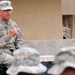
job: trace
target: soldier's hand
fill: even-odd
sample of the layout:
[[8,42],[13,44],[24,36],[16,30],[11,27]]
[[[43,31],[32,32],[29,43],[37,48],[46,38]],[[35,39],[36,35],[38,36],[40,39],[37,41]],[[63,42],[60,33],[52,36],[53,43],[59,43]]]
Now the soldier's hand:
[[10,27],[9,31],[9,35],[11,38],[15,36],[16,34],[17,36],[17,31],[15,27]]

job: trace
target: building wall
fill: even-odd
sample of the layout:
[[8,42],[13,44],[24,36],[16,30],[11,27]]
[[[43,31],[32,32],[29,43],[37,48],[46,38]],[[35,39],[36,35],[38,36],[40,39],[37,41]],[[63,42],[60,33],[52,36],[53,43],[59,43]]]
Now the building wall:
[[[52,56],[50,55],[55,55],[59,52],[61,48],[66,47],[73,47],[74,46],[75,48],[75,39],[57,39],[53,40],[42,40],[36,41],[38,40],[34,40],[30,41],[32,40],[26,41],[25,40],[25,45],[28,47],[34,48],[38,50],[40,53],[40,55],[47,55]],[[46,56],[45,58],[47,59]],[[48,56],[48,58],[49,58],[49,57]]]
[[62,18],[61,5],[61,0],[11,0],[13,8],[14,8],[12,16],[12,18],[18,25],[22,33],[23,39],[26,40],[44,40],[57,39],[61,39],[63,38],[62,27],[62,20],[61,16]]
[[62,14],[65,14],[70,15],[75,14],[75,0],[61,0],[62,4]]
[[75,40],[75,16],[74,14],[73,19],[74,20],[73,27],[73,37]]

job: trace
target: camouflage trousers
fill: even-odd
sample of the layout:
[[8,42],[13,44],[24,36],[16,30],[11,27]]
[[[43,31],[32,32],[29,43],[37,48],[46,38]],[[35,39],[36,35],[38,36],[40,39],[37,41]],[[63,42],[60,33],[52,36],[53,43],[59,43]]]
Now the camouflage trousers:
[[13,61],[14,59],[12,52],[8,49],[0,49],[0,64],[4,64],[9,67]]

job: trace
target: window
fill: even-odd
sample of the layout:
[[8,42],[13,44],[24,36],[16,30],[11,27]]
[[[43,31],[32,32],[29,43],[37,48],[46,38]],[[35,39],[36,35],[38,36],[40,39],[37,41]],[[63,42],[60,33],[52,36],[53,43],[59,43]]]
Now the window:
[[62,17],[63,29],[63,39],[68,39],[72,38],[72,32],[73,20],[73,15],[63,15]]

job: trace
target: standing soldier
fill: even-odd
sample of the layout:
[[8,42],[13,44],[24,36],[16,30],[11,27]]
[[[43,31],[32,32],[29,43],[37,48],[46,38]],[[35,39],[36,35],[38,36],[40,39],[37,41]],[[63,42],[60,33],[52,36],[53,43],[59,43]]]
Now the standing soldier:
[[10,19],[10,17],[12,13],[13,7],[11,6],[11,2],[7,0],[8,1],[2,0],[4,1],[0,1],[0,64],[7,64],[8,65],[9,63],[10,65],[13,60],[13,56],[11,55],[13,55],[12,51],[20,48],[25,46],[23,41],[22,38],[21,33],[16,23]]

